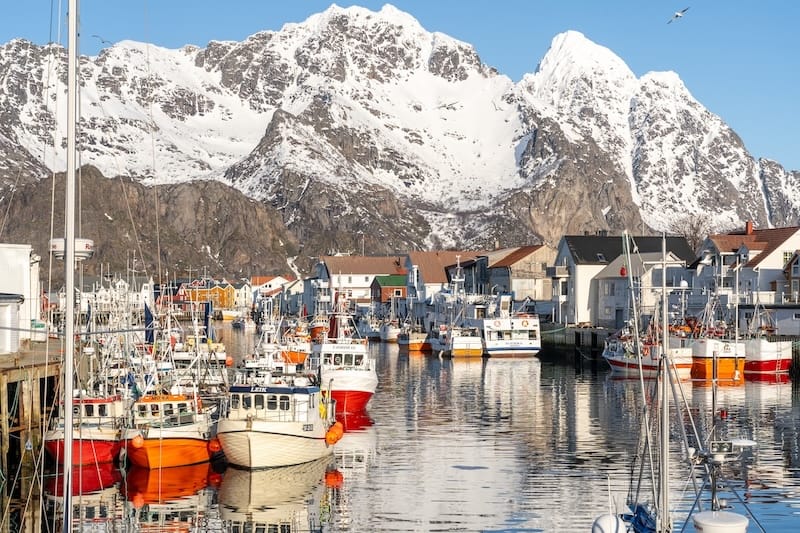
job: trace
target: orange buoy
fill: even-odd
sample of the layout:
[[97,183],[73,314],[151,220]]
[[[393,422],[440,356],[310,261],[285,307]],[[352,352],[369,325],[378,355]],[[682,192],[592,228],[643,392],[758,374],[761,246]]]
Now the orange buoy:
[[141,509],[144,505],[145,501],[144,497],[141,493],[137,493],[133,495],[132,502],[133,504],[135,509]]
[[326,433],[326,441],[328,445],[332,445],[339,441],[343,435],[344,431],[342,423],[337,421],[330,427]]
[[215,453],[221,451],[222,447],[220,442],[218,438],[214,437],[208,443],[208,448],[210,452]]
[[342,487],[343,481],[343,475],[340,471],[336,470],[332,470],[325,473],[325,483],[327,487],[338,488]]
[[227,356],[226,359],[226,365],[227,367],[231,367],[234,365],[234,361],[232,356]]

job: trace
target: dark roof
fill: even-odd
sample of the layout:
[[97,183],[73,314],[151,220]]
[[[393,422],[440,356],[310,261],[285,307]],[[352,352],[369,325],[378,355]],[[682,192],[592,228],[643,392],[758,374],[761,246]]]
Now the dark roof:
[[[565,241],[576,264],[589,264],[604,265],[613,261],[623,253],[623,236],[616,236],[580,235],[582,236],[563,236]],[[673,253],[688,264],[694,261],[696,256],[685,237],[666,236],[666,250]],[[662,236],[632,236],[631,253],[638,249],[638,253],[662,252]]]

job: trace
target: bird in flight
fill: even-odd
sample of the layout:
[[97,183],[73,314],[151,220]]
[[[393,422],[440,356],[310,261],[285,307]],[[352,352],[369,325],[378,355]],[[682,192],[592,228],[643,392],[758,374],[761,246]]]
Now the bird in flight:
[[681,18],[689,9],[689,7],[688,7],[674,13],[672,17],[668,22],[668,24],[669,24]]

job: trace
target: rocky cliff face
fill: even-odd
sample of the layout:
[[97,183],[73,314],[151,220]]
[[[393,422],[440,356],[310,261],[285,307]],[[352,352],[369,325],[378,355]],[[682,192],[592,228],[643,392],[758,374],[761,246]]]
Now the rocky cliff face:
[[[360,252],[361,241],[370,254],[432,248],[486,248],[543,242],[555,245],[561,235],[600,230],[668,231],[679,225],[679,217],[703,213],[721,231],[754,219],[759,227],[800,224],[800,177],[774,162],[753,159],[733,130],[694,99],[675,73],[650,73],[638,79],[618,56],[573,31],[556,36],[536,71],[516,84],[481,61],[470,44],[424,30],[414,18],[387,5],[380,12],[334,6],[302,23],[251,36],[243,42],[211,42],[204,48],[166,49],[125,41],[81,62],[82,96],[80,134],[81,161],[96,168],[82,183],[82,196],[98,203],[81,207],[84,233],[98,242],[98,259],[121,269],[134,250],[150,269],[161,269],[216,268],[221,273],[289,273],[294,266],[305,274],[316,255],[338,252]],[[0,176],[5,190],[0,207],[30,223],[7,222],[2,236],[6,241],[33,242],[33,227],[48,227],[50,174],[64,169],[65,52],[57,46],[39,47],[17,39],[0,48]],[[131,210],[122,198],[137,202]]]

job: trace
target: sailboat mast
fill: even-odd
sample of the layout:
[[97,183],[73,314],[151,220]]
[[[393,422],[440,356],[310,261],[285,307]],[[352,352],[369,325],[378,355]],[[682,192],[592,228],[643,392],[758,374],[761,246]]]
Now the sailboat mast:
[[666,235],[662,234],[662,240],[661,305],[662,303],[661,318],[662,331],[661,340],[661,380],[660,384],[661,390],[661,418],[659,456],[659,512],[657,516],[660,523],[658,528],[658,532],[668,532],[672,530],[670,517],[669,490],[669,401],[670,362],[668,355],[668,311],[666,287],[667,264],[666,245]]
[[77,0],[68,0],[68,38],[67,55],[68,59],[67,72],[68,85],[67,100],[67,162],[65,186],[65,238],[64,242],[65,260],[65,325],[64,329],[65,341],[63,362],[64,420],[64,455],[63,498],[64,505],[62,530],[66,533],[72,531],[72,506],[70,498],[72,479],[73,409],[72,411],[74,354],[75,344],[74,331],[75,307],[74,277],[75,265],[75,196],[76,168],[77,92]]

